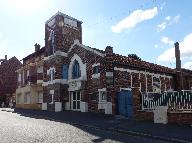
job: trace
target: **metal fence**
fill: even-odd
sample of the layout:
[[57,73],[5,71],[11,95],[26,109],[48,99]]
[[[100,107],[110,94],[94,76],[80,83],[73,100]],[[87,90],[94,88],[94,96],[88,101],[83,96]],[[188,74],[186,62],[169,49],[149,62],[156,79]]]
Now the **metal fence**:
[[187,112],[192,112],[192,90],[185,90],[178,92],[179,91],[175,91],[160,93],[162,94],[147,92],[149,93],[142,93],[142,110],[152,110],[157,106],[168,106],[168,110],[172,111]]

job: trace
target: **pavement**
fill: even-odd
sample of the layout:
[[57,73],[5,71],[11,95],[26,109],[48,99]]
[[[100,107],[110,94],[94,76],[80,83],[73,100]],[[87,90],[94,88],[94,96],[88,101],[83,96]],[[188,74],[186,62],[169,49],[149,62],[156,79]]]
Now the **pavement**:
[[154,139],[170,142],[179,143],[192,143],[192,126],[188,125],[166,124],[154,124],[154,123],[150,121],[132,120],[119,116],[107,115],[96,113],[89,113],[91,112],[86,113],[69,111],[57,112],[58,113],[46,111],[30,110],[20,109],[0,108],[1,111],[10,112],[20,114],[20,116],[24,116],[32,118],[52,120],[57,122],[66,123],[78,126],[91,128],[108,131],[117,132],[122,134],[126,134],[136,136]]

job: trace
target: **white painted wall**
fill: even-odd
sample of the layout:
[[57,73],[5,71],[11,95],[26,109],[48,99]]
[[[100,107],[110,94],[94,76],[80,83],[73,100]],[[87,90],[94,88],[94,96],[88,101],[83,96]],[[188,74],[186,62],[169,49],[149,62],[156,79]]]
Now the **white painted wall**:
[[55,102],[55,112],[59,112],[62,111],[62,103],[60,102]]
[[88,112],[88,103],[86,102],[82,102],[81,100],[80,104],[80,108],[81,112]]

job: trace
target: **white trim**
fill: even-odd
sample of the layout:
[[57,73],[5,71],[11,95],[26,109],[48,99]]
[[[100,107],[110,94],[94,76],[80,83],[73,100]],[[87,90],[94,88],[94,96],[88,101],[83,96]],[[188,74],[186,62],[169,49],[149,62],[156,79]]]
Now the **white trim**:
[[98,89],[99,93],[101,91],[106,91],[106,88],[101,88],[103,89]]
[[174,78],[172,76],[168,76],[164,74],[157,74],[143,71],[135,70],[127,69],[114,67],[114,70],[121,71],[125,71],[131,73],[139,73],[151,75],[165,77],[170,78]]
[[[74,111],[81,111],[81,93],[80,91],[73,91],[71,93],[70,91],[71,101],[71,110]],[[73,109],[73,101],[75,101],[77,102],[75,103],[80,102],[80,108],[78,109]],[[80,96],[80,99],[78,101],[77,98],[77,93],[79,92]],[[73,93],[75,92],[76,100],[73,100]],[[77,105],[76,104],[76,106],[77,106]]]
[[74,54],[74,55],[71,59],[69,66],[68,75],[68,79],[70,80],[74,80],[72,78],[72,74],[73,64],[75,60],[77,60],[79,64],[81,72],[81,77],[77,79],[87,80],[87,79],[86,64],[83,64],[83,63],[80,57],[76,54]]
[[106,77],[113,77],[113,72],[106,72]]
[[77,39],[75,40],[74,41],[74,42],[71,46],[71,47],[68,52],[69,53],[70,53],[72,49],[73,49],[75,45],[77,45],[85,49],[86,50],[98,55],[102,57],[105,57],[105,54],[99,52],[89,47],[82,44],[81,45],[78,39]]
[[133,87],[132,78],[132,74],[130,72],[131,78],[131,89]]
[[45,58],[42,60],[46,61],[50,60],[56,57],[57,56],[68,57],[68,54],[64,52],[59,51],[55,51],[54,54],[51,55],[47,57],[43,57]]
[[78,22],[82,23],[82,21],[80,21],[72,17],[58,11],[55,15],[53,15],[50,19],[45,22],[45,24],[47,24],[52,20],[58,15],[60,15],[64,17],[65,18],[67,18]]
[[147,79],[147,75],[145,71],[145,84],[146,88],[145,86],[145,92],[149,91],[148,90]]
[[93,67],[100,66],[100,63],[96,63],[91,66]]
[[72,82],[72,79],[69,83],[68,81],[69,85],[68,91],[73,91],[80,90],[82,86],[81,80],[73,80]]
[[54,56],[60,56],[67,57],[69,55],[67,53],[59,51],[56,51],[54,54]]
[[51,81],[45,82],[43,82],[42,86],[46,86],[51,85],[57,83],[64,84],[68,84],[68,83],[67,79],[56,79]]
[[43,82],[43,80],[37,80],[37,84],[42,84]]
[[99,79],[100,77],[100,73],[95,73],[97,74],[92,74],[92,79]]
[[139,71],[139,76],[140,88],[140,92],[142,87],[141,80],[141,76]]
[[131,91],[133,89],[129,88],[120,88],[120,91],[125,90]]

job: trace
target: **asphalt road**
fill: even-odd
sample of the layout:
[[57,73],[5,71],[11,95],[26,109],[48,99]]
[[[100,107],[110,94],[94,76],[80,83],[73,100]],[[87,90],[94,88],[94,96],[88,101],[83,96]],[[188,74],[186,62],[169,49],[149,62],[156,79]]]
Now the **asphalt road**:
[[19,114],[10,112],[0,111],[0,143],[55,143],[63,143],[67,142],[72,143],[80,142],[78,143],[91,142],[117,142],[140,143],[166,143],[162,141],[157,141],[152,139],[140,137],[130,136],[125,134],[121,134],[116,132],[112,132],[108,131],[95,129],[87,127],[84,127],[76,125],[76,126],[68,124],[55,121],[48,120],[40,118],[26,117]]

